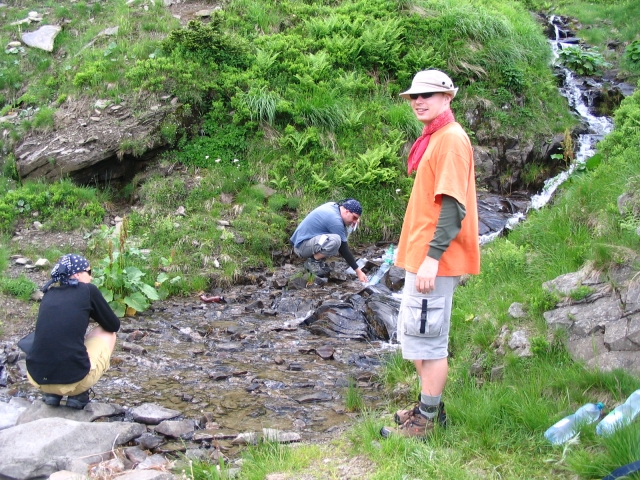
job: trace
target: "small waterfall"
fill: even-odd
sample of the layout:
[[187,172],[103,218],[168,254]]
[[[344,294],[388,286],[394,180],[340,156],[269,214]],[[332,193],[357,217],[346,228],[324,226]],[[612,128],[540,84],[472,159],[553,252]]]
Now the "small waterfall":
[[[553,177],[546,180],[541,192],[531,197],[526,208],[527,212],[532,209],[539,209],[548,203],[559,186],[570,177],[576,167],[585,163],[595,152],[595,145],[614,128],[610,118],[603,116],[595,116],[590,111],[594,99],[590,98],[584,99],[589,96],[579,87],[585,83],[583,79],[576,78],[570,70],[557,62],[560,50],[575,43],[577,39],[564,38],[559,26],[561,20],[555,16],[550,16],[549,21],[554,28],[555,34],[553,40],[549,40],[554,58],[554,65],[562,75],[564,80],[560,92],[568,101],[570,108],[579,115],[583,122],[587,127],[587,133],[579,135],[574,144],[574,160],[567,170]],[[479,236],[480,245],[487,244],[501,235],[505,229],[510,230],[526,218],[524,214],[520,212],[509,217],[503,228],[488,234]],[[602,86],[590,77],[588,86],[598,88]]]
[[[558,64],[558,68],[564,77],[564,83],[559,92],[568,100],[570,107],[588,124],[588,133],[580,134],[575,144],[577,148],[574,152],[574,161],[567,170],[546,181],[541,192],[531,198],[531,208],[538,209],[545,205],[559,186],[571,175],[577,166],[585,163],[595,152],[595,145],[607,134],[613,129],[613,124],[611,119],[607,117],[598,117],[590,114],[589,104],[585,102],[583,94],[579,87],[579,82],[568,68]],[[559,57],[559,50],[571,44],[562,42],[560,31],[558,26],[559,20],[556,16],[551,16],[549,20],[554,27],[555,38],[550,41],[555,63]],[[599,86],[596,82],[592,82],[597,86]]]

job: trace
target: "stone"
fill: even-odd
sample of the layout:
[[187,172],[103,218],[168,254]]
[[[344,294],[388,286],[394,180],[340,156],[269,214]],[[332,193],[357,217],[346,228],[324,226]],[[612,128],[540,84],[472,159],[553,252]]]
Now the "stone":
[[240,433],[230,442],[234,445],[256,445],[259,439],[258,434],[254,432],[247,432],[243,433]]
[[526,330],[518,330],[513,332],[509,340],[507,345],[512,351],[516,352],[519,357],[531,357],[530,344]]
[[640,373],[640,357],[637,352],[625,351],[608,351],[594,357],[587,362],[587,366],[593,369],[597,369],[604,372],[609,372],[618,369],[622,369],[636,374]]
[[111,422],[92,423],[80,422],[59,418],[45,418],[0,431],[0,478],[12,478],[19,479],[47,477],[58,470],[54,459],[66,457],[85,457],[111,451],[114,446],[125,444],[141,435],[145,430],[145,426],[135,423]]
[[208,9],[203,9],[194,13],[194,16],[202,18],[210,17],[213,11],[214,10]]
[[327,392],[323,391],[319,391],[299,396],[295,400],[299,403],[310,403],[323,402],[332,400],[332,395]]
[[504,366],[502,365],[500,366],[496,366],[491,369],[490,378],[491,381],[494,382],[498,381],[502,379],[504,375]]
[[513,318],[518,319],[522,318],[526,318],[527,315],[522,304],[517,302],[513,302],[510,306],[508,310],[508,314]]
[[42,419],[47,418],[59,418],[71,420],[79,422],[92,422],[98,419],[112,416],[120,414],[124,412],[123,408],[117,405],[95,402],[91,402],[82,410],[63,407],[57,407],[49,406],[40,400],[37,400],[24,411],[17,420],[17,424],[20,425]]
[[148,457],[147,453],[138,447],[128,447],[124,449],[124,453],[127,459],[129,459],[132,463],[136,465],[145,461]]
[[275,442],[280,443],[288,443],[299,442],[302,440],[301,435],[295,432],[286,432],[275,429],[269,428],[263,428],[263,439],[267,441]]
[[40,258],[35,262],[34,266],[37,268],[40,268],[49,267],[51,264],[49,260],[45,258]]
[[61,30],[61,26],[51,25],[44,25],[34,32],[23,33],[21,38],[25,44],[31,47],[41,49],[49,52],[53,52],[54,42],[55,38]]
[[158,424],[155,430],[156,432],[169,437],[175,438],[190,439],[196,429],[192,420],[184,420],[176,421],[166,420]]
[[84,480],[88,477],[85,475],[67,470],[62,470],[55,472],[50,475],[48,480]]
[[604,343],[608,350],[619,351],[634,351],[639,349],[639,345],[633,342],[627,338],[628,330],[628,318],[622,318],[620,319],[606,324],[604,338]]
[[589,336],[578,338],[567,342],[567,348],[572,358],[579,361],[587,361],[607,351],[604,342],[604,334],[601,332],[596,332]]
[[143,449],[148,450],[152,450],[160,445],[164,442],[164,438],[159,436],[154,435],[150,433],[144,433],[134,441]]
[[174,480],[176,477],[172,474],[161,470],[149,469],[145,469],[141,470],[137,469],[136,470],[130,471],[117,476],[117,480]]
[[14,404],[1,402],[0,405],[0,430],[2,430],[15,426],[19,417],[26,407],[22,407]]
[[153,469],[167,465],[168,465],[169,461],[162,456],[163,455],[155,454],[148,457],[142,462],[138,465],[136,469],[139,470],[149,469]]
[[335,349],[330,346],[326,345],[318,348],[316,350],[317,355],[321,357],[324,360],[328,360],[332,359],[335,352]]
[[181,412],[163,407],[159,405],[150,403],[146,403],[132,409],[131,413],[134,421],[144,423],[150,425],[156,425],[164,420],[168,420],[179,416]]

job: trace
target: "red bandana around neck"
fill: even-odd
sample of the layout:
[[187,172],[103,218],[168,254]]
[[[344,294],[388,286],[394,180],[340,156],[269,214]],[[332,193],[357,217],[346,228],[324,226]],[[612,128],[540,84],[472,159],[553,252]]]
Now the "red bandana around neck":
[[429,125],[424,127],[422,134],[414,143],[410,151],[408,158],[408,174],[410,175],[413,170],[417,170],[419,164],[428,146],[432,134],[441,128],[450,123],[455,121],[453,113],[451,109],[447,109],[435,118]]

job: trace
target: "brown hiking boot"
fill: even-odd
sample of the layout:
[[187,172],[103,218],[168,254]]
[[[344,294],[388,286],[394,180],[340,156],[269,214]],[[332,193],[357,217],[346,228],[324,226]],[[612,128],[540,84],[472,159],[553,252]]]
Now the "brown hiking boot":
[[434,430],[434,422],[418,412],[409,418],[408,420],[398,427],[382,427],[380,433],[384,439],[392,435],[395,436],[400,436],[410,438],[419,438],[428,436]]
[[[395,424],[402,425],[414,415],[419,413],[419,404],[412,409],[403,410],[399,410],[395,413],[394,418]],[[437,422],[441,427],[446,428],[447,424],[447,418],[445,410],[445,406],[443,402],[440,402],[438,406]]]

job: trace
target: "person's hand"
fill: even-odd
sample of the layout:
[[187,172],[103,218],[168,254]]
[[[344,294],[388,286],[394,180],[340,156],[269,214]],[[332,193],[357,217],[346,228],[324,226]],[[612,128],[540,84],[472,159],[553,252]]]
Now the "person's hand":
[[435,282],[438,270],[439,261],[427,256],[419,268],[416,277],[415,286],[417,291],[422,294],[429,293],[435,289]]
[[359,267],[355,272],[357,275],[359,280],[363,283],[368,283],[368,281],[369,281],[367,277],[364,273]]

